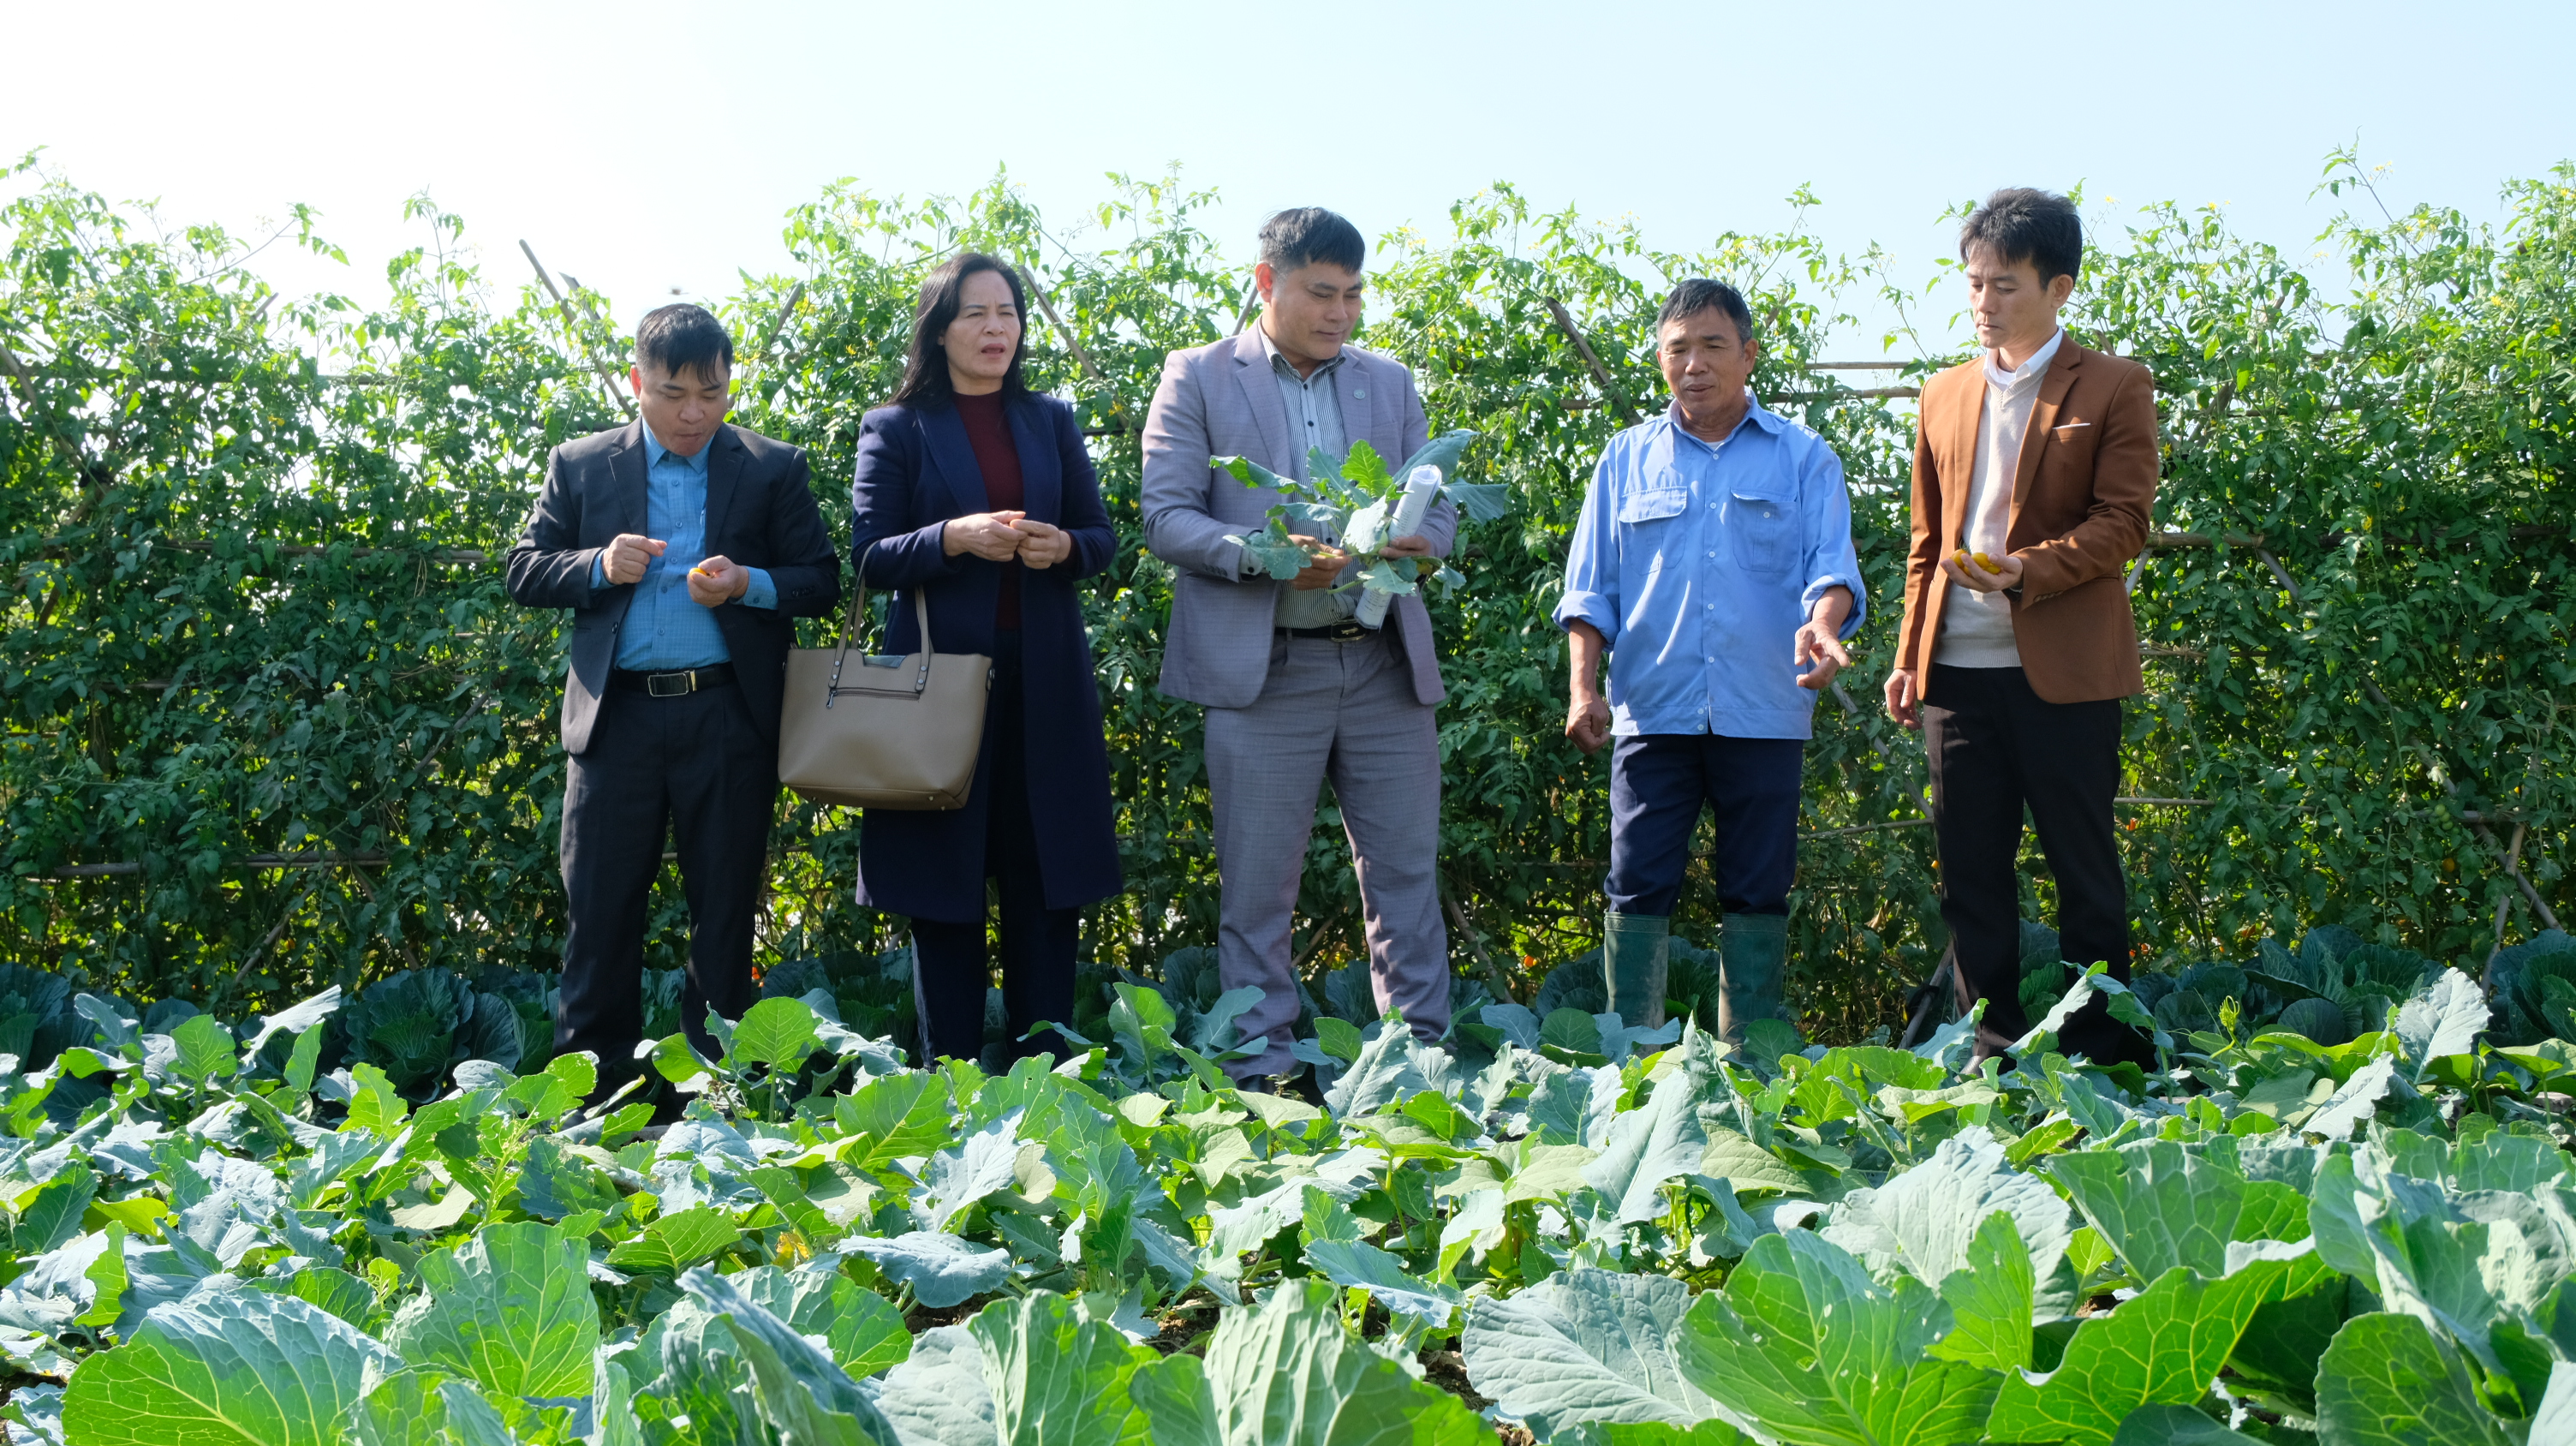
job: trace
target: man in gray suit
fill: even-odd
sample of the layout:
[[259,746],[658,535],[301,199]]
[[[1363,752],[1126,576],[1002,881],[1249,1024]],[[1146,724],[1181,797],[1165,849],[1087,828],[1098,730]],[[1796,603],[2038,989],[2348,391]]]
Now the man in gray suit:
[[[1229,340],[1169,354],[1145,429],[1141,506],[1148,548],[1177,570],[1160,689],[1207,707],[1205,748],[1222,885],[1219,970],[1224,987],[1259,986],[1266,998],[1238,1020],[1246,1040],[1268,1038],[1264,1053],[1229,1066],[1240,1081],[1275,1079],[1295,1069],[1289,1046],[1298,1009],[1289,935],[1322,780],[1330,777],[1356,862],[1375,1002],[1398,1010],[1419,1039],[1436,1041],[1449,1027],[1447,942],[1437,892],[1440,766],[1433,707],[1444,698],[1427,612],[1418,597],[1397,598],[1382,630],[1355,620],[1359,590],[1335,591],[1357,568],[1336,538],[1299,536],[1312,561],[1292,582],[1277,582],[1249,561],[1236,537],[1261,528],[1278,492],[1247,487],[1211,466],[1211,457],[1240,455],[1302,482],[1312,447],[1338,459],[1363,439],[1395,468],[1426,443],[1428,423],[1411,373],[1397,361],[1344,344],[1360,315],[1365,242],[1350,221],[1317,207],[1280,212],[1263,226],[1255,278],[1263,304],[1258,325]],[[1443,500],[1427,513],[1419,533],[1386,545],[1388,556],[1446,556],[1455,534],[1456,510]]]

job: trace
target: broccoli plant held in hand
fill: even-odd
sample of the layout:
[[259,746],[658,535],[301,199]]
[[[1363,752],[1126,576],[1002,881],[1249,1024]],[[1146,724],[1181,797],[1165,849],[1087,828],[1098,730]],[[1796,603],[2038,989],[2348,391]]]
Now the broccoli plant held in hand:
[[[1283,477],[1242,456],[1214,457],[1213,464],[1248,487],[1274,489],[1283,499],[1268,510],[1265,528],[1234,537],[1267,575],[1284,582],[1293,578],[1310,562],[1305,548],[1293,539],[1293,531],[1331,532],[1362,565],[1354,583],[1370,594],[1390,597],[1413,594],[1425,572],[1446,586],[1464,581],[1458,573],[1435,559],[1384,556],[1385,545],[1411,529],[1399,526],[1408,510],[1418,526],[1419,508],[1406,509],[1407,480],[1423,468],[1435,469],[1438,482],[1426,479],[1422,507],[1433,492],[1446,496],[1473,520],[1491,520],[1507,510],[1507,491],[1501,484],[1470,484],[1453,480],[1458,459],[1475,432],[1458,429],[1431,440],[1395,474],[1366,441],[1356,441],[1338,463],[1319,448],[1309,452],[1309,482]],[[1383,602],[1363,609],[1363,620],[1382,615]]]

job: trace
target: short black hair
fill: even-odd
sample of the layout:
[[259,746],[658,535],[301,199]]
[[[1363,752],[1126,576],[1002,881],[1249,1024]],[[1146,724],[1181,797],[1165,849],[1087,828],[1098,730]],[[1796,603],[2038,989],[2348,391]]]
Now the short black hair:
[[2032,261],[2043,286],[2059,275],[2078,277],[2085,247],[2079,212],[2069,197],[2033,188],[2016,187],[1996,190],[1962,224],[1958,253],[1964,263],[1975,245],[1990,247],[2006,266]]
[[1009,402],[1028,395],[1024,366],[1029,347],[1026,323],[1028,300],[1021,275],[1010,264],[991,254],[967,251],[949,258],[925,277],[918,292],[914,333],[907,352],[906,373],[890,405],[934,406],[954,403],[954,386],[944,348],[945,335],[962,309],[962,286],[975,274],[990,271],[1002,277],[1010,290],[1013,309],[1023,329],[1003,379],[1001,394]]
[[1259,259],[1279,274],[1319,263],[1333,264],[1355,274],[1362,270],[1367,249],[1359,230],[1343,216],[1317,206],[1279,211],[1265,221],[1259,234]]
[[1740,291],[1727,283],[1704,278],[1691,278],[1681,281],[1666,298],[1656,317],[1655,330],[1658,336],[1665,325],[1713,309],[1722,312],[1734,326],[1739,344],[1755,341],[1752,315],[1748,304]]
[[719,370],[728,374],[734,363],[734,347],[724,326],[708,309],[692,303],[675,303],[655,309],[644,317],[636,331],[635,352],[638,369],[656,369],[676,377],[692,371],[711,379]]

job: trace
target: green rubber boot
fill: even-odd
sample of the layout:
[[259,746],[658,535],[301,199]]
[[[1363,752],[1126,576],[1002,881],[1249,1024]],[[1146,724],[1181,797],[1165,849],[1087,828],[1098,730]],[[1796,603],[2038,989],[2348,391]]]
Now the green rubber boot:
[[1667,917],[1625,914],[1613,911],[1605,913],[1604,968],[1609,1010],[1618,1014],[1627,1027],[1657,1028],[1664,1022],[1669,942],[1669,921]]
[[1788,919],[1785,915],[1729,914],[1722,919],[1720,933],[1721,979],[1719,1034],[1730,1050],[1745,1045],[1747,1026],[1758,1019],[1790,1022],[1783,1000]]

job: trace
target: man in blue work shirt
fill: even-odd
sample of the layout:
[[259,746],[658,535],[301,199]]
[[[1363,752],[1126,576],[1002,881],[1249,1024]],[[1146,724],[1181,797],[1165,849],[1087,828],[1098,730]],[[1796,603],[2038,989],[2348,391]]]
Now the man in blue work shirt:
[[[1704,801],[1715,810],[1716,847],[1709,863],[1722,909],[1720,1034],[1740,1046],[1750,1020],[1786,1018],[1782,996],[1803,749],[1816,696],[1851,659],[1841,643],[1860,627],[1865,607],[1839,460],[1822,438],[1756,404],[1747,385],[1760,352],[1744,298],[1727,284],[1693,278],[1674,289],[1657,316],[1658,362],[1674,397],[1667,414],[1620,432],[1598,464],[1570,550],[1565,593],[1553,616],[1569,635],[1572,671],[1567,737],[1588,754],[1615,738],[1604,964],[1611,1006],[1631,1026],[1663,1022],[1669,922],[1689,860],[1688,845]],[[1604,648],[1611,652],[1607,702],[1596,684]]]
[[802,450],[726,424],[733,348],[721,323],[701,306],[675,303],[640,322],[631,377],[641,420],[556,447],[524,533],[506,559],[510,593],[522,605],[573,610],[561,730],[568,761],[559,853],[568,909],[553,1048],[597,1054],[601,1095],[633,1076],[642,1027],[640,975],[649,890],[673,836],[692,922],[682,1023],[695,1046],[714,1058],[706,1012],[737,1019],[753,1001],[752,936],[778,790],[776,762],[785,662],[796,617],[829,614],[840,596],[839,558],[821,521]]

